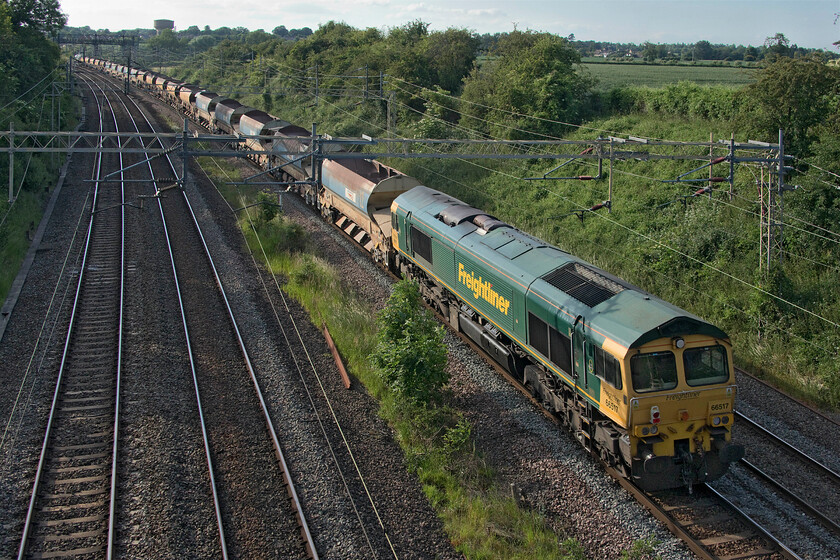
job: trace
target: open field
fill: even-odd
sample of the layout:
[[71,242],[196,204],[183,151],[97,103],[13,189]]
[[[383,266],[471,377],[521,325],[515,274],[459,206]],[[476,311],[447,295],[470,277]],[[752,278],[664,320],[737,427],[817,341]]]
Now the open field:
[[622,86],[638,86],[661,87],[668,84],[683,81],[689,81],[702,85],[722,85],[738,87],[752,83],[754,79],[754,69],[727,66],[715,67],[654,65],[632,64],[628,63],[620,64],[584,63],[583,65],[593,76],[599,80],[598,89],[609,89]]

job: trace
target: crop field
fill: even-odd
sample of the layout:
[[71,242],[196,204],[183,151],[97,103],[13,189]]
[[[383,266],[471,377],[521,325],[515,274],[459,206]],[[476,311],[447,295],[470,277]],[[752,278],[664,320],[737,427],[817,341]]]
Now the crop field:
[[688,81],[703,85],[722,85],[736,87],[747,85],[754,81],[754,69],[725,66],[718,67],[650,65],[623,63],[622,64],[584,63],[583,66],[599,81],[597,89],[609,89],[622,86],[638,86],[659,87],[681,81]]

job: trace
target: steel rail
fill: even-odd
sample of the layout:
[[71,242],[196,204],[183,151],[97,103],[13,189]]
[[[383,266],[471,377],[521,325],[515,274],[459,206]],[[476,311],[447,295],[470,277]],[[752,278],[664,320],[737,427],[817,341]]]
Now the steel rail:
[[[313,411],[318,419],[318,422],[337,467],[338,467],[338,461],[332,444],[327,436],[321,416],[316,407],[309,387],[305,379],[302,374],[301,368],[296,356],[292,355],[294,360],[301,380],[311,403],[313,407]],[[293,316],[289,315],[292,324],[304,351],[309,361],[314,373],[320,384],[320,378],[310,357],[308,351],[299,331]],[[379,514],[373,499],[367,491],[367,487],[362,474],[356,466],[357,474],[365,489],[377,519],[379,519]],[[361,529],[364,534],[369,546],[373,553],[373,548],[361,517],[356,508],[355,502],[351,497],[351,502],[361,525]],[[333,419],[341,434],[348,451],[354,464],[355,464],[355,459],[347,441],[343,434],[343,430],[338,420],[333,412]],[[285,340],[291,350],[291,343],[287,331],[281,322],[275,308],[274,314],[277,319]],[[323,386],[321,386],[322,393],[327,402],[328,407],[332,412],[332,407],[328,396]],[[394,550],[387,532],[383,535],[390,546],[395,558],[398,556]],[[339,467],[339,473],[342,479],[345,490],[349,493],[350,491],[344,476]],[[266,294],[270,294],[261,274],[259,276]],[[260,269],[252,252],[251,257],[256,269]],[[205,128],[204,124],[191,120],[191,122],[198,127]],[[232,212],[236,211],[226,200],[222,199]],[[265,170],[255,176],[261,175],[267,173],[272,170]],[[285,305],[285,297],[280,290],[280,295]],[[161,99],[154,97],[154,102],[158,103]],[[379,522],[384,531],[384,527],[380,518]],[[346,236],[352,241],[352,237]],[[252,185],[257,183],[247,183]],[[344,232],[339,232],[345,235]],[[287,309],[288,312],[288,305],[286,305]],[[281,167],[286,164],[278,166]],[[272,309],[274,306],[272,302]]]
[[[172,270],[185,338],[185,342],[193,381],[205,453],[208,469],[220,544],[223,559],[228,560],[228,553],[218,489],[215,477],[215,469],[212,457],[208,431],[206,425],[196,369],[196,362],[191,343],[178,273],[175,263],[174,254],[169,233],[167,226],[161,201],[158,199],[159,209]],[[154,179],[155,174],[150,160],[146,159],[150,175]],[[128,113],[135,128],[139,131],[136,120]],[[152,126],[144,114],[140,111],[146,121],[147,125]],[[136,102],[131,99],[136,109],[140,110]]]
[[[69,355],[70,345],[77,319],[87,264],[90,253],[95,217],[95,209],[99,202],[99,189],[97,184],[94,190],[94,194],[91,209],[91,215],[85,240],[82,259],[70,317],[63,348],[62,355],[44,437],[34,480],[33,486],[18,552],[18,560],[22,560],[25,557],[40,489],[55,418]],[[119,343],[121,347],[123,290],[124,238],[124,216],[121,228],[120,321]],[[92,175],[97,178],[102,174],[102,154],[97,154]],[[102,132],[104,121],[101,104],[97,103],[99,114],[99,128]],[[118,416],[115,411],[115,439]],[[112,481],[115,467],[115,462],[112,466]],[[88,84],[94,96],[93,88]],[[113,505],[113,493],[111,497]],[[114,121],[116,126],[116,117]]]
[[833,479],[840,484],[840,474],[809,455],[770,431],[742,413],[736,410],[734,415],[761,432],[769,438],[795,454],[801,457],[814,466],[820,471]]
[[205,421],[201,397],[198,382],[194,353],[192,348],[180,284],[170,237],[166,223],[162,203],[158,200],[159,208],[172,269],[185,338],[191,372],[194,384],[196,398],[210,481],[223,559],[227,560],[228,556],[221,509],[215,477],[208,432]]
[[822,419],[830,423],[840,426],[840,421],[836,420],[817,408],[813,405],[785,393],[778,388],[764,380],[757,377],[753,374],[741,368],[736,367],[736,373],[742,374],[759,383],[765,387],[784,397],[789,399],[799,404],[818,416]]
[[780,554],[789,560],[803,560],[803,558],[797,554],[783,543],[765,528],[722,494],[707,484],[704,483],[705,488],[742,517],[748,523],[779,548]]
[[253,366],[221,280],[194,211],[185,192],[182,192],[183,196],[193,220],[224,302],[242,354],[257,396],[260,402],[261,410],[270,434],[276,457],[280,463],[283,476],[285,480],[287,489],[296,511],[296,516],[304,538],[308,554],[314,559],[319,558],[312,536],[305,518],[302,505],[298,496],[283,452],[263,394],[256,376]]
[[[119,434],[120,402],[122,363],[123,324],[124,315],[125,245],[125,209],[123,205],[120,210],[121,227],[120,268],[120,291],[117,362],[115,397],[115,415],[113,441],[111,481],[109,512],[109,520],[106,559],[112,560],[114,553],[117,481],[118,438]],[[119,153],[121,190],[121,202],[125,203],[125,194],[123,154]],[[119,131],[119,125],[110,100],[108,104],[114,119],[115,128]],[[98,83],[97,86],[107,101],[107,95]],[[121,139],[118,144],[122,145]]]
[[[289,495],[296,511],[296,516],[309,556],[315,560],[319,557],[298,496],[283,452],[263,394],[258,381],[249,355],[221,279],[194,211],[186,193],[182,191],[183,198],[192,217],[195,228],[203,247],[215,280],[226,309],[246,366],[260,404],[262,414],[271,437],[273,447],[277,458],[279,462]],[[173,173],[177,176],[177,172],[168,153],[166,159]],[[143,114],[150,128],[154,131],[154,126]]]
[[836,536],[840,538],[840,526],[813,506],[797,495],[783,484],[746,459],[741,459],[740,462],[745,468],[769,484],[773,486],[790,500],[796,503],[799,507],[803,509],[810,515],[818,519],[822,525]]

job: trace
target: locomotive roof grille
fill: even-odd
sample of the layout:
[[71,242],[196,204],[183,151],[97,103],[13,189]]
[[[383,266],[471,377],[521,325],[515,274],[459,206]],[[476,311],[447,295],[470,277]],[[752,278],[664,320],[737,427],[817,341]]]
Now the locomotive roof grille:
[[570,262],[544,275],[542,279],[576,299],[589,307],[594,307],[607,300],[625,289],[625,287],[589,268],[579,263]]

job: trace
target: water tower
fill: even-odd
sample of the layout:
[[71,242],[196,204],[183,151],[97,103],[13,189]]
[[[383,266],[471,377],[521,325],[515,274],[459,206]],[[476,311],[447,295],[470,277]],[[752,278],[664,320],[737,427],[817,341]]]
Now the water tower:
[[163,30],[174,30],[174,21],[167,19],[158,19],[154,21],[154,28],[157,32],[158,36]]

